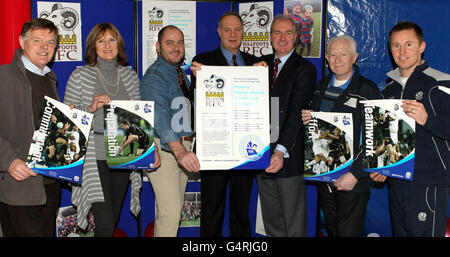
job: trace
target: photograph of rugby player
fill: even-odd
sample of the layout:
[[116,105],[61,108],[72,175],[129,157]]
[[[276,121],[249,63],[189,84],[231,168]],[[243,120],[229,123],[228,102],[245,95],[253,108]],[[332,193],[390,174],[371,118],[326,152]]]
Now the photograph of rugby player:
[[347,162],[351,157],[351,150],[346,135],[346,133],[337,127],[329,123],[319,119],[315,132],[308,134],[309,138],[305,145],[305,161],[304,165],[305,169],[304,177],[314,176],[327,173],[338,168]]

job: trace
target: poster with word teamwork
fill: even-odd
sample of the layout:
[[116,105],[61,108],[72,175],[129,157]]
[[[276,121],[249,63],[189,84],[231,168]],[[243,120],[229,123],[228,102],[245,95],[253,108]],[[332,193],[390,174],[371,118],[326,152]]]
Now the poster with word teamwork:
[[363,169],[367,172],[378,172],[383,175],[387,176],[411,181],[413,179],[414,167],[415,145],[415,123],[414,119],[408,116],[401,107],[402,100],[396,99],[384,99],[380,100],[374,100],[360,101],[363,105],[362,112],[362,123],[363,127],[362,132],[362,142],[364,146],[363,155]]
[[153,169],[155,157],[154,132],[154,101],[144,101],[112,100],[109,105],[104,105],[104,134],[106,158],[109,168],[114,169]]
[[336,181],[338,178],[349,171],[354,158],[353,143],[353,122],[351,113],[321,112],[311,112],[311,119],[306,127],[305,155],[304,170],[304,179],[309,181],[330,182]]
[[69,106],[47,96],[45,96],[42,106],[41,113],[41,119],[39,129],[34,132],[27,159],[27,165],[34,171],[40,174],[51,177],[77,183],[81,183],[82,173],[89,135],[93,117],[92,114],[75,109],[70,109]]

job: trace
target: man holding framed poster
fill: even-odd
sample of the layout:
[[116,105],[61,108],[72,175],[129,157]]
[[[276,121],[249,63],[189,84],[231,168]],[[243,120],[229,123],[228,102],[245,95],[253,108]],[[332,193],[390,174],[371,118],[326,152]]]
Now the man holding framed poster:
[[[266,236],[286,237],[291,236],[306,236],[306,186],[303,180],[303,155],[305,140],[304,126],[301,119],[301,110],[305,108],[312,98],[316,77],[316,69],[311,63],[300,56],[294,50],[294,46],[297,35],[294,21],[290,17],[281,15],[274,18],[270,33],[271,43],[275,50],[275,54],[263,56],[262,60],[269,64],[270,98],[279,98],[279,109],[277,113],[279,121],[279,138],[271,146],[271,155],[270,166],[262,173],[257,175],[262,214]],[[272,113],[271,122],[277,122]],[[275,108],[272,103],[271,109]]]
[[[221,237],[222,231],[225,208],[227,189],[229,184],[230,204],[230,236],[242,236],[251,237],[251,231],[250,220],[248,216],[250,197],[254,176],[254,170],[248,170],[230,171],[224,169],[220,170],[205,170],[201,171],[201,197],[202,207],[200,232],[200,236],[209,237]],[[193,59],[193,72],[199,71],[201,65],[232,66],[246,66],[253,65],[258,59],[254,56],[240,51],[239,49],[242,42],[243,28],[243,23],[241,17],[235,12],[226,12],[219,18],[217,31],[221,41],[220,45],[217,49],[197,55]],[[214,77],[210,77],[210,91],[209,100],[220,100],[221,96],[213,93],[219,93],[221,87],[220,78]],[[192,84],[198,87],[205,82],[192,77]]]

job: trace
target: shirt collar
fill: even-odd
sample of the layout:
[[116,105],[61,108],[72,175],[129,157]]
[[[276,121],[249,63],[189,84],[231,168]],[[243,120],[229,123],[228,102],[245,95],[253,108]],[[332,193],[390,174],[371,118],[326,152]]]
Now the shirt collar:
[[48,73],[51,72],[51,69],[47,66],[44,67],[44,70],[39,69],[39,68],[30,61],[23,55],[22,54],[21,59],[23,63],[25,68],[31,72],[38,75],[43,76],[44,76]]
[[[286,61],[287,61],[294,51],[295,48],[293,48],[288,54],[280,58],[279,58],[281,62],[280,63],[278,67],[278,68],[280,71],[282,67]],[[278,58],[276,54],[276,52],[274,56],[275,59]]]
[[[343,90],[345,90],[348,86],[350,82],[352,79],[354,72],[354,68],[351,75],[351,77],[342,85],[338,87],[342,89]],[[334,87],[334,85],[336,78],[336,76],[333,72],[332,78],[330,82],[329,87]]]
[[[228,50],[223,47],[221,43],[220,48],[225,58],[230,66],[234,65],[233,64],[232,57],[234,54],[232,53]],[[242,66],[244,65],[243,62],[242,56],[239,50],[236,54],[236,60],[238,64],[238,65]]]

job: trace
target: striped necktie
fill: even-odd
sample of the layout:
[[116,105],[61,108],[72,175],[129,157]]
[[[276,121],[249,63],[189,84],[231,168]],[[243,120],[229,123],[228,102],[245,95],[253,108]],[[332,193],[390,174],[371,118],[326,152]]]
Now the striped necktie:
[[274,67],[272,81],[271,87],[273,88],[273,87],[275,83],[276,77],[277,79],[278,70],[278,66],[280,62],[281,62],[279,58],[276,58],[274,63]]

